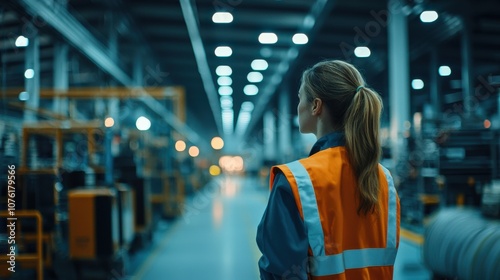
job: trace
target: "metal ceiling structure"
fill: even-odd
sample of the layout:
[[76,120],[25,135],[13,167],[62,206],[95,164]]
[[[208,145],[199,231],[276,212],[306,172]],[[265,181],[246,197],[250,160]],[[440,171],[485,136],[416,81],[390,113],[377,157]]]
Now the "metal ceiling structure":
[[[291,94],[294,105],[301,73],[306,68],[323,59],[340,59],[350,61],[361,70],[369,85],[377,90],[387,100],[388,94],[387,16],[392,12],[387,0],[251,0],[141,0],[93,0],[89,1],[77,0],[7,0],[0,3],[0,49],[2,57],[2,88],[24,87],[24,52],[12,45],[18,35],[31,36],[37,32],[40,46],[40,82],[42,87],[53,87],[54,45],[58,42],[67,42],[72,46],[69,57],[70,87],[100,86],[114,84],[143,87],[177,85],[185,87],[187,110],[187,127],[183,128],[167,110],[151,99],[145,99],[144,104],[172,126],[194,142],[224,134],[216,71],[218,65],[229,65],[232,69],[232,104],[235,125],[243,102],[249,101],[254,104],[251,120],[243,135],[248,141],[262,125],[262,114],[277,107],[277,96],[284,92]],[[500,74],[500,2],[491,0],[467,1],[402,0],[398,2],[408,17],[408,29],[410,41],[410,76],[429,82],[431,56],[437,56],[439,64],[448,65],[452,70],[451,76],[443,77],[439,88],[444,99],[443,110],[454,103],[446,104],[446,95],[461,91],[452,85],[462,76],[464,35],[470,45],[472,77],[484,77]],[[250,96],[243,94],[253,59],[265,59],[270,67],[262,71],[263,80],[255,84],[260,92],[256,95]],[[428,88],[412,92],[412,105],[415,111],[430,98]],[[235,19],[226,25],[212,22],[214,12],[230,12]],[[433,23],[422,23],[418,17],[423,10],[436,10],[440,16]],[[262,32],[274,32],[279,39],[275,44],[263,45],[257,39]],[[216,57],[214,51],[217,46],[231,46],[231,57]],[[305,33],[310,40],[304,45],[295,45],[291,40],[295,33]],[[366,58],[355,57],[354,50],[358,46],[370,47],[371,55]],[[289,114],[294,115],[296,106],[291,106]],[[137,72],[138,59],[143,70]]]

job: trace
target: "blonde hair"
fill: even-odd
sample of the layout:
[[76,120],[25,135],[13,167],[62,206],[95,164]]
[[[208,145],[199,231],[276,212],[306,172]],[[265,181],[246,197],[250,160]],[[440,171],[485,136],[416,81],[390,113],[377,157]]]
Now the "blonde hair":
[[359,199],[358,213],[368,214],[378,210],[379,181],[378,176],[378,162],[381,155],[381,149],[379,136],[380,118],[383,105],[381,98],[377,92],[366,87],[364,80],[358,70],[352,65],[346,62],[338,60],[320,62],[304,72],[302,78],[302,86],[308,101],[318,98],[322,100],[329,110],[332,120],[334,129],[345,132],[345,143],[350,162],[357,178]]

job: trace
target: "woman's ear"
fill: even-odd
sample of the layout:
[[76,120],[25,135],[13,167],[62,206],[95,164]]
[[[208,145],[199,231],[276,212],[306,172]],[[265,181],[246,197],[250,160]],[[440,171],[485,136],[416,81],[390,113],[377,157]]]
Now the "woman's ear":
[[312,102],[312,115],[317,116],[319,116],[321,114],[322,110],[322,100],[318,98],[315,98]]

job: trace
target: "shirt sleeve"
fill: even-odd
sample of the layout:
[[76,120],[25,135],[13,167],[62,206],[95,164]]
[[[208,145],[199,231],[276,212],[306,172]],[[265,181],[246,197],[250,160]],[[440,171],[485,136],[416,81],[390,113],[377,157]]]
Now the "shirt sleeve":
[[259,261],[260,276],[262,280],[275,279],[307,279],[307,266],[308,256],[307,254],[309,246],[304,223],[300,215],[292,193],[290,185],[282,172],[276,174],[272,189],[267,206],[257,230],[257,243],[262,255]]

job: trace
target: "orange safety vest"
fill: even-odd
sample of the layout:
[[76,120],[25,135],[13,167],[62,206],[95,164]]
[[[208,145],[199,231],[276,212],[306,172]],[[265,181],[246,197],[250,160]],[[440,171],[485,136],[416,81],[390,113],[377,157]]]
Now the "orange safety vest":
[[295,201],[305,225],[309,243],[308,276],[312,279],[381,279],[385,280],[393,278],[393,268],[399,244],[400,207],[398,198],[391,175],[385,167],[379,164],[379,211],[365,215],[357,215],[358,203],[357,180],[352,167],[349,162],[345,146],[337,146],[320,151],[307,158],[282,165],[274,166],[271,173],[270,184],[272,189],[275,173],[278,169],[283,172],[291,186]]

